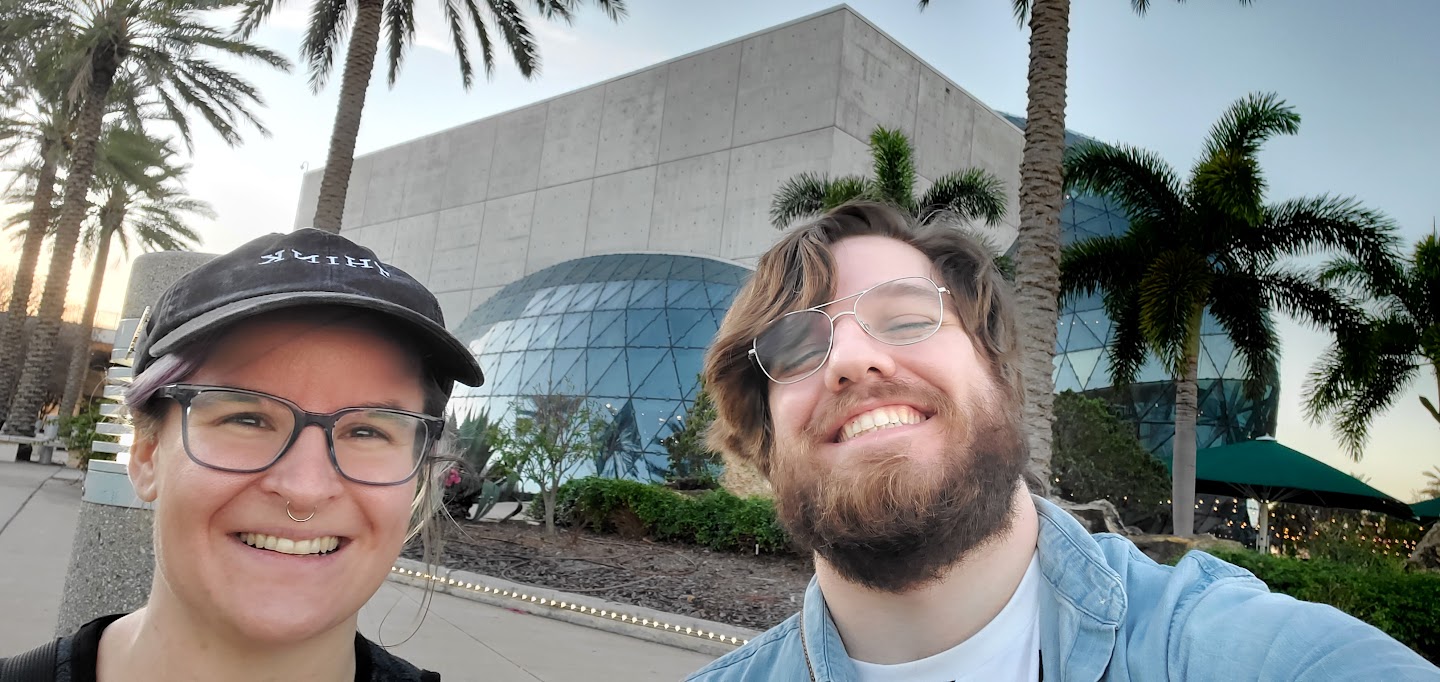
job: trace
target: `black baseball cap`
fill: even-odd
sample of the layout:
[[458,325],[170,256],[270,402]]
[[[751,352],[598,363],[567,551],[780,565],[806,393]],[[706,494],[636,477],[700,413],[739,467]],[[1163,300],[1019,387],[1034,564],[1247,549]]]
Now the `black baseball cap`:
[[423,361],[448,395],[455,380],[473,387],[483,385],[483,374],[473,354],[446,327],[436,296],[409,274],[377,258],[374,252],[340,235],[308,227],[289,232],[263,235],[190,271],[169,287],[154,305],[137,342],[133,367],[136,376],[154,360],[229,324],[261,313],[307,305],[343,305],[380,313],[408,326],[426,355]]

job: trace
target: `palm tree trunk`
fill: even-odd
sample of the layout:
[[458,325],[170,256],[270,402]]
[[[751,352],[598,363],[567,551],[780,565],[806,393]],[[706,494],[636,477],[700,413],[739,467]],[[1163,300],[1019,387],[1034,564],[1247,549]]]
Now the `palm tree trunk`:
[[36,269],[50,219],[58,164],[59,141],[47,135],[42,142],[41,153],[42,161],[31,209],[29,225],[25,234],[18,266],[7,309],[7,321],[0,336],[0,412],[9,405],[13,390],[23,364],[26,346],[25,330],[29,303]]
[[60,328],[76,246],[82,222],[88,209],[87,194],[93,182],[97,143],[100,135],[105,104],[120,61],[112,46],[109,52],[92,57],[95,67],[76,122],[75,142],[68,170],[64,199],[57,225],[52,257],[38,315],[38,322],[21,370],[21,377],[0,433],[32,436],[35,432],[35,421],[44,403],[46,385]]
[[65,391],[58,413],[62,419],[73,416],[90,363],[90,340],[98,305],[98,300],[104,280],[110,245],[114,233],[124,219],[123,201],[117,200],[124,195],[116,190],[102,213],[102,224],[95,252],[88,294],[77,337],[77,342],[71,359]]
[[1031,46],[1028,76],[1028,104],[1019,196],[1020,212],[1016,266],[1017,328],[1021,345],[1025,400],[1024,415],[1029,444],[1029,473],[1040,488],[1032,492],[1048,497],[1052,482],[1050,466],[1052,433],[1053,365],[1057,332],[1060,246],[1059,220],[1062,204],[1062,167],[1064,144],[1068,37],[1070,0],[1035,0],[1030,10]]
[[1196,434],[1198,391],[1198,358],[1200,343],[1200,315],[1196,314],[1191,326],[1185,352],[1182,378],[1176,384],[1176,415],[1172,465],[1172,518],[1175,536],[1189,536],[1194,534],[1194,524],[1197,438]]
[[319,192],[317,206],[312,225],[319,229],[334,233],[340,232],[356,142],[378,46],[383,15],[383,4],[381,0],[359,0],[354,28],[348,49],[332,136]]

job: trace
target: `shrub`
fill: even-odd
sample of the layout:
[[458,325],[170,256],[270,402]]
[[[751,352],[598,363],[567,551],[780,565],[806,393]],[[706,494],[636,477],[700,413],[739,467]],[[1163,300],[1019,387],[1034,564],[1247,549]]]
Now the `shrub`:
[[588,477],[572,480],[561,486],[557,496],[557,519],[601,533],[616,532],[615,522],[622,512],[634,513],[650,537],[659,541],[691,543],[722,551],[784,553],[793,552],[788,536],[777,522],[772,502],[762,498],[740,498],[724,490],[712,490],[693,496],[681,494],[664,486],[617,479]]
[[1165,466],[1140,443],[1135,434],[1135,427],[1116,414],[1116,409],[1103,401],[1067,390],[1055,396],[1054,407],[1052,472],[1058,481],[1055,486],[1059,496],[1082,503],[1104,498],[1114,504],[1125,524],[1141,526],[1147,532],[1160,532],[1169,519],[1170,478]]
[[1250,571],[1267,584],[1273,592],[1282,593],[1305,601],[1326,603],[1378,628],[1411,648],[1431,662],[1440,662],[1440,575],[1385,567],[1360,567],[1323,559],[1302,560],[1288,557],[1268,556],[1256,552],[1214,549],[1210,554]]

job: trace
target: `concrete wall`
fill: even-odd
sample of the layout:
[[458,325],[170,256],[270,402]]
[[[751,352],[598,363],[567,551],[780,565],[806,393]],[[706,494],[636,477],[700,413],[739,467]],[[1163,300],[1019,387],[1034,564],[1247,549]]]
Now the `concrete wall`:
[[[871,165],[866,140],[876,124],[901,128],[916,146],[920,193],[938,176],[972,166],[986,167],[1004,180],[1012,208],[994,238],[1002,249],[1014,241],[1022,132],[846,7],[842,6],[577,91],[356,158],[341,231],[427,284],[438,295],[451,328],[507,283],[561,261],[588,255],[641,251],[688,252],[752,264],[779,236],[767,218],[772,195],[785,180],[799,173],[868,174]],[[321,170],[306,174],[295,226],[306,226],[313,215]]]

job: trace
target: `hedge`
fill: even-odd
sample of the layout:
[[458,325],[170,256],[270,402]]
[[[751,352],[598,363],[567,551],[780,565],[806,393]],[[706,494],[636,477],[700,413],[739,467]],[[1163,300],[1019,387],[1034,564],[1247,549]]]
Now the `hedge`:
[[1303,560],[1287,557],[1268,556],[1253,551],[1212,549],[1208,553],[1248,570],[1267,584],[1273,592],[1286,594],[1302,600],[1329,604],[1378,628],[1411,648],[1433,663],[1440,663],[1440,575],[1423,572],[1407,572],[1400,568],[1367,568],[1321,559]]
[[627,510],[634,513],[650,537],[658,541],[691,543],[722,551],[784,553],[793,552],[788,536],[776,520],[772,502],[761,498],[740,498],[724,490],[711,490],[695,496],[684,495],[661,486],[617,479],[589,477],[570,481],[560,487],[556,500],[558,521],[603,533],[614,532],[618,513]]

